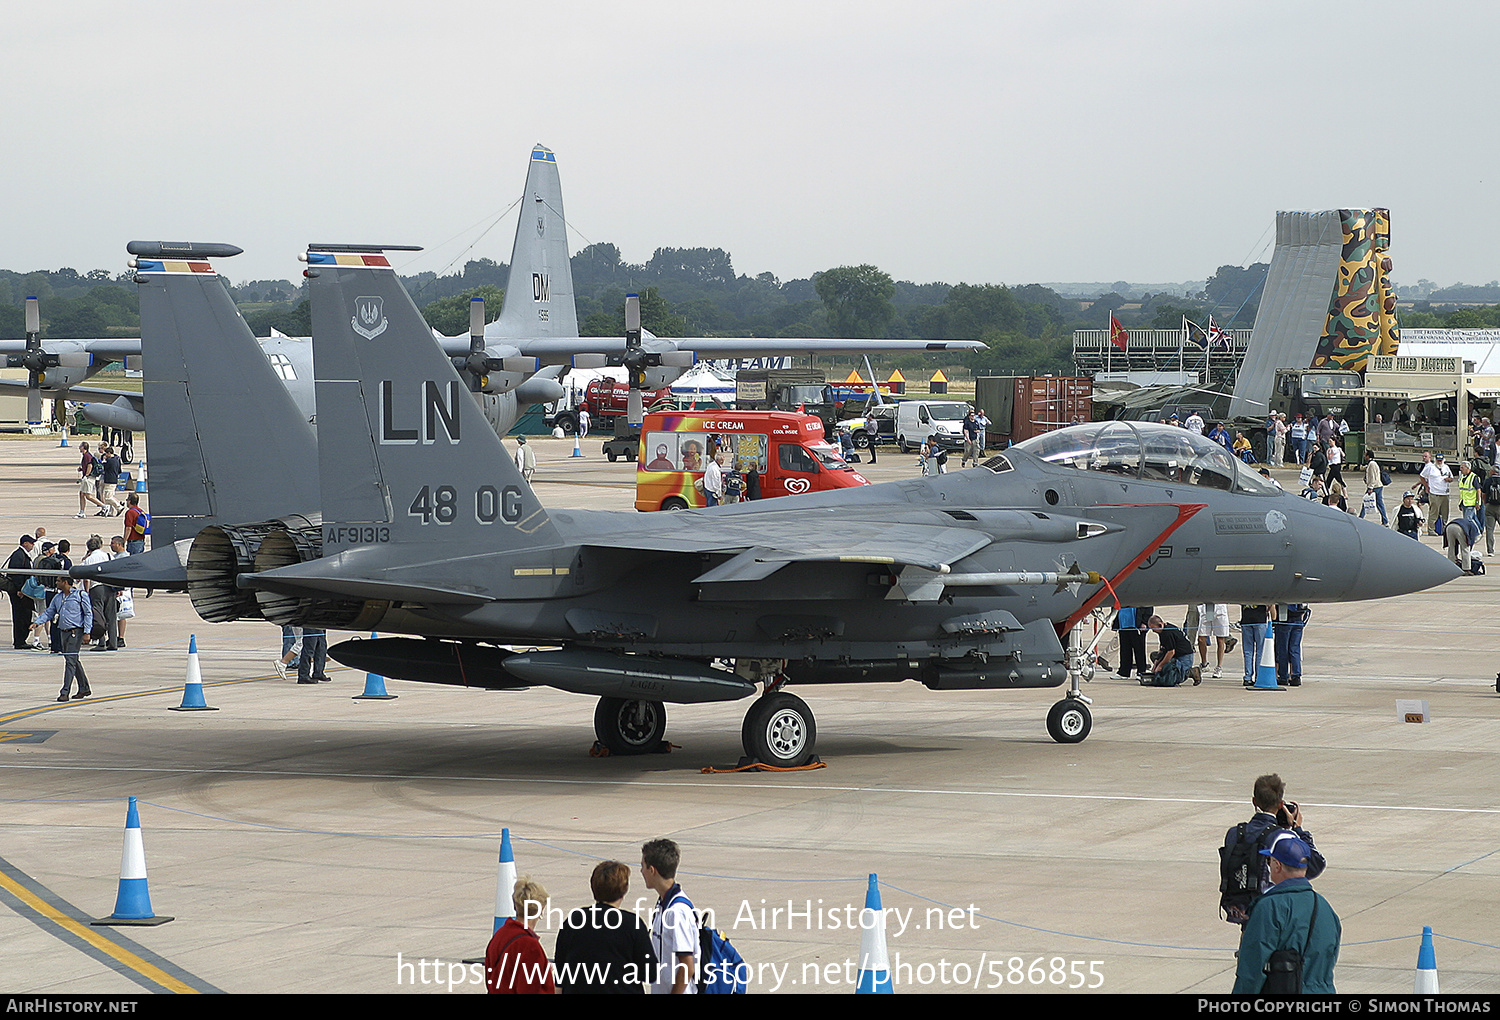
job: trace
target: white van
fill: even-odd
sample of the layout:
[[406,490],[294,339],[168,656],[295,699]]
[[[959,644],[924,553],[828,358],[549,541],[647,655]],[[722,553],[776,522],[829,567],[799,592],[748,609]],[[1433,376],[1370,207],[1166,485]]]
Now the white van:
[[896,439],[899,449],[904,453],[919,447],[926,438],[933,437],[939,446],[952,450],[963,449],[963,420],[972,408],[968,403],[960,401],[911,400],[898,403],[896,418]]

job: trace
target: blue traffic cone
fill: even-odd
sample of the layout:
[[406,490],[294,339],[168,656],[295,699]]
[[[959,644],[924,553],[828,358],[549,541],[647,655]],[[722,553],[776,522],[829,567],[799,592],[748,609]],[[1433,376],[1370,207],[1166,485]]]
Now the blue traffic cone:
[[147,493],[145,469],[143,460],[138,462],[137,480],[135,488],[135,492],[140,493]]
[[[356,696],[351,700],[395,700],[396,696],[388,694],[385,687],[384,677],[376,673],[367,672],[365,687],[361,695]],[[371,640],[378,639],[378,633],[372,632]]]
[[1418,994],[1430,993],[1439,994],[1439,981],[1434,948],[1432,927],[1424,926],[1418,957],[1414,991]]
[[503,828],[497,873],[497,891],[493,931],[498,931],[506,921],[514,916],[512,896],[516,881],[517,875],[508,828]]
[[142,837],[136,796],[129,797],[117,900],[113,915],[94,921],[94,925],[154,926],[171,921],[172,917],[155,915],[150,900]]
[[579,434],[575,432],[575,445],[571,457],[580,458],[583,456],[581,449],[581,438]]
[[175,711],[215,711],[219,709],[208,707],[204,697],[195,635],[190,635],[190,643],[188,657],[187,673],[181,705],[169,709]]
[[885,920],[879,890],[877,875],[872,872],[869,876],[865,907],[860,916],[861,933],[860,962],[856,994],[894,994],[885,934]]
[[1261,665],[1258,670],[1253,688],[1259,690],[1281,690],[1277,682],[1276,666],[1272,665]]

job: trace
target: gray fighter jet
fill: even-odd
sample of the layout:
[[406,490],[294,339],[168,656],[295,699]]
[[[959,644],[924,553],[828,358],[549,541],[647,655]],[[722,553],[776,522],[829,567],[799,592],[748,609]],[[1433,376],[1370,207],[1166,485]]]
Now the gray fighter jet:
[[794,766],[811,760],[817,735],[813,711],[786,686],[916,679],[934,690],[1071,687],[1047,718],[1055,740],[1081,741],[1091,729],[1081,622],[1097,606],[1170,602],[1327,602],[1387,597],[1434,586],[1457,576],[1457,567],[1420,543],[1266,485],[1217,445],[1179,429],[1122,422],[1073,427],[1037,438],[968,471],[802,497],[670,514],[546,509],[463,393],[466,385],[377,251],[321,247],[308,251],[319,417],[320,527],[271,528],[259,542],[252,573],[208,553],[234,529],[205,528],[189,556],[189,588],[206,619],[259,614],[272,622],[417,635],[340,643],[332,654],[349,665],[405,679],[488,688],[546,685],[596,697],[595,734],[615,754],[655,751],[665,733],[665,704],[753,699],[741,729],[746,754],[767,765]]

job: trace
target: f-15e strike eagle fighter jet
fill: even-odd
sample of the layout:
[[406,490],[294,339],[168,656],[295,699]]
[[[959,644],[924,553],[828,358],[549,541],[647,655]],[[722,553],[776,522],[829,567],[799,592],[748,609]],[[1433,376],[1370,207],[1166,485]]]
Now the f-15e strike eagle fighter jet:
[[816,742],[814,713],[787,685],[915,679],[935,690],[1071,687],[1048,717],[1054,739],[1080,741],[1090,729],[1079,624],[1097,605],[1115,603],[1342,601],[1386,597],[1431,587],[1458,575],[1453,564],[1418,542],[1265,485],[1217,445],[1180,429],[1123,422],[1078,426],[1036,438],[967,471],[821,494],[676,513],[548,510],[523,480],[379,251],[323,248],[308,251],[317,391],[321,527],[261,526],[251,572],[231,556],[196,556],[236,529],[208,528],[195,539],[188,566],[190,593],[207,619],[260,614],[270,621],[414,635],[340,643],[332,651],[341,662],[396,678],[489,688],[547,685],[596,697],[595,734],[615,753],[645,753],[663,741],[667,704],[753,699],[741,730],[747,756],[789,767],[810,761]]

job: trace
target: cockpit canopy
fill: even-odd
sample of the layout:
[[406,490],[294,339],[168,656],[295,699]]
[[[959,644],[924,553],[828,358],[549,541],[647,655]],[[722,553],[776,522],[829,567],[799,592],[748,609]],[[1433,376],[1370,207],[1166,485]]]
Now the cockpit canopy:
[[1208,488],[1259,495],[1280,495],[1283,491],[1261,477],[1217,442],[1183,428],[1142,422],[1110,421],[1067,427],[1026,440],[1014,447],[1051,463],[1142,480],[1204,486]]

